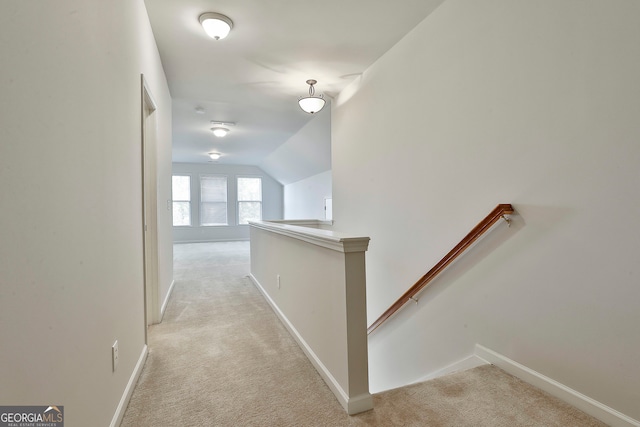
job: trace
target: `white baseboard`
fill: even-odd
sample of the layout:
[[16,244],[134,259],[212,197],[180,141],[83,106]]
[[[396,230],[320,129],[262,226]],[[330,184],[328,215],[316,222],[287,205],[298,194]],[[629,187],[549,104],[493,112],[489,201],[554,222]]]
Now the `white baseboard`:
[[160,310],[160,321],[161,323],[169,300],[174,288],[175,282],[175,280],[172,280],[171,284]]
[[291,334],[318,372],[348,414],[351,415],[367,411],[373,408],[373,398],[371,394],[367,393],[352,397],[347,394],[323,363],[317,356],[292,324],[267,293],[252,273],[248,276],[263,295],[281,321]]
[[145,343],[140,356],[139,359],[129,380],[110,424],[110,427],[116,427],[121,424],[123,417],[136,385],[145,364],[148,353],[148,348]]
[[580,410],[596,418],[613,427],[640,427],[640,422],[613,409],[560,383],[500,354],[481,345],[476,344],[475,355],[498,367],[516,377],[570,404]]
[[440,377],[446,375],[474,368],[480,366],[490,363],[474,354],[438,370],[418,379],[415,383],[423,382]]
[[202,243],[206,243],[227,242],[246,241],[250,241],[250,240],[247,236],[246,238],[241,238],[219,239],[214,239],[192,240],[175,240],[174,239],[173,244],[181,244]]

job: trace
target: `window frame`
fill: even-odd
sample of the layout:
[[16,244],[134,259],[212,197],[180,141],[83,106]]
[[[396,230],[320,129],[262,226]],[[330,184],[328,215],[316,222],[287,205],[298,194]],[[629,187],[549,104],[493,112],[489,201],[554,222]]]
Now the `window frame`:
[[[193,193],[192,180],[192,175],[187,173],[172,173],[171,198],[172,206],[172,227],[193,227],[193,208],[192,197]],[[173,177],[187,177],[189,180],[189,200],[176,199],[174,196]],[[187,202],[189,209],[189,216],[188,214],[189,224],[175,224],[174,210],[175,203],[184,203]]]
[[[203,173],[199,175],[199,185],[200,183],[199,192],[199,227],[222,227],[229,226],[229,211],[228,213],[229,205],[229,179],[228,175],[220,174]],[[203,221],[204,217],[203,212],[203,207],[208,203],[223,203],[214,201],[208,202],[203,201],[202,192],[202,186],[203,178],[225,178],[225,202],[224,200],[225,208],[224,210],[225,214],[225,223],[217,223],[205,224]]]
[[[236,175],[236,221],[238,226],[247,226],[250,224],[241,224],[240,220],[240,216],[241,212],[240,205],[243,202],[247,202],[251,203],[260,202],[260,218],[257,220],[262,220],[263,214],[263,208],[264,190],[263,184],[264,180],[263,176],[259,175]],[[240,179],[260,179],[260,200],[240,200]]]

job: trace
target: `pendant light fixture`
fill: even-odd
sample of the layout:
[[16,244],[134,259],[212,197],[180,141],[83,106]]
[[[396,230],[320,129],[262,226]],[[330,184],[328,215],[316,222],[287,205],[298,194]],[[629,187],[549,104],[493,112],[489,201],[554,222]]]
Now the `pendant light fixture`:
[[319,112],[323,108],[325,104],[325,100],[323,99],[323,95],[315,96],[315,90],[314,85],[318,82],[314,79],[310,79],[305,82],[309,85],[309,96],[304,97],[300,97],[298,101],[301,109],[305,112],[309,114],[313,114]]
[[199,21],[207,34],[210,37],[216,40],[224,39],[229,33],[233,26],[232,20],[226,16],[218,13],[208,12],[201,15],[200,14]]

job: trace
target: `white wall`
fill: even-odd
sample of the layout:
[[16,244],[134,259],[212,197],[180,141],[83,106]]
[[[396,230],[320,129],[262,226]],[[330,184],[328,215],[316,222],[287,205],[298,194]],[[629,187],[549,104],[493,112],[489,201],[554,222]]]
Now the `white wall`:
[[[513,203],[519,214],[514,227],[496,229],[422,295],[418,305],[412,304],[370,337],[370,367],[372,391],[399,386],[471,354],[476,341],[636,419],[640,419],[640,366],[636,361],[640,350],[640,297],[638,251],[640,236],[640,173],[640,49],[640,3],[630,0],[603,1],[448,0],[335,100],[332,117],[332,153],[335,228],[372,237],[367,259],[368,313],[370,323],[449,250],[498,203]],[[387,130],[392,123],[392,142]]]
[[[0,175],[0,197],[3,206],[0,224],[0,341],[2,345],[0,369],[0,401],[4,405],[64,405],[67,426],[108,426],[144,347],[141,162],[141,100],[140,73],[144,73],[158,105],[159,122],[158,137],[160,197],[167,199],[166,184],[169,180],[166,151],[170,149],[170,95],[142,0],[44,0],[0,3]],[[171,247],[166,245],[171,230],[167,215],[159,212],[161,261],[171,259]],[[110,345],[119,340],[119,368],[112,374]],[[171,265],[163,265],[160,274],[163,289],[171,278]]]
[[[173,238],[175,243],[215,241],[249,240],[249,225],[237,225],[237,177],[261,177],[263,194],[262,207],[262,217],[266,220],[274,220],[283,219],[283,186],[259,168],[255,166],[242,165],[207,164],[185,163],[173,163],[173,174],[183,174],[191,176],[192,226],[185,226],[173,227]],[[200,189],[199,176],[203,174],[217,174],[227,176],[228,194],[227,216],[229,226],[200,226],[200,214],[199,209]]]
[[284,219],[325,219],[325,200],[332,197],[332,186],[331,169],[305,179],[284,186]]

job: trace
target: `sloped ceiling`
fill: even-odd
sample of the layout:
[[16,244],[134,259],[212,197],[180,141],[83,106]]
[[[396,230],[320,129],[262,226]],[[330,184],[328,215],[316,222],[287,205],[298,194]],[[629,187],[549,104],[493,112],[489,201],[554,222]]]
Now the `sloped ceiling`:
[[[305,81],[311,78],[318,80],[317,91],[330,98],[339,92],[441,4],[445,0],[404,0],[395,3],[379,0],[218,0],[145,0],[146,5],[173,99],[173,161],[178,162],[205,163],[210,160],[207,153],[214,151],[221,153],[220,164],[261,165],[286,182],[300,175],[297,171],[305,161],[288,161],[298,154],[304,156],[319,155],[317,160],[306,159],[309,173],[324,168],[326,153],[315,152],[315,143],[309,143],[310,153],[296,153],[292,147],[283,147],[280,155],[271,155],[315,117],[299,110],[296,99],[309,91]],[[216,41],[206,36],[197,18],[204,12],[218,12],[228,16],[234,21],[234,27],[227,39]],[[237,122],[225,138],[215,138],[210,131],[210,120]],[[204,110],[203,115],[196,112],[197,106]],[[289,167],[292,172],[282,172]]]
[[325,108],[321,111],[298,132],[268,155],[259,165],[263,170],[284,185],[289,184],[331,169],[331,116],[329,108]]

